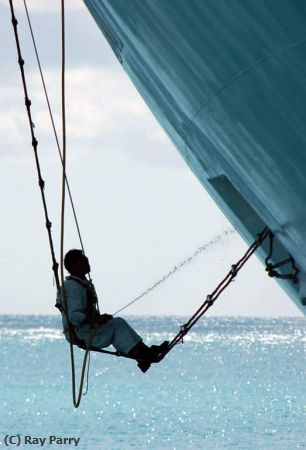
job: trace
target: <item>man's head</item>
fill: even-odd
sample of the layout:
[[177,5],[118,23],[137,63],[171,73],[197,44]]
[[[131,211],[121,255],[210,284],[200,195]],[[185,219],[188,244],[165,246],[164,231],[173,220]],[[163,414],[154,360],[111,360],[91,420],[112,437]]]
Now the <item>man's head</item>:
[[88,259],[84,254],[82,250],[74,249],[72,249],[67,252],[64,259],[64,265],[66,269],[70,274],[81,277],[85,275],[91,271]]

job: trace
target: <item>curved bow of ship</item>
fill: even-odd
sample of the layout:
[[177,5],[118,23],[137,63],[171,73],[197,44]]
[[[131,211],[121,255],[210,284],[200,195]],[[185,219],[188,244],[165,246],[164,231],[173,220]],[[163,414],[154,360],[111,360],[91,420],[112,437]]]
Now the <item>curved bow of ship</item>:
[[[248,243],[253,241],[257,233],[267,226],[275,235],[273,257],[274,263],[291,255],[300,271],[298,284],[286,279],[279,280],[301,311],[305,313],[303,288],[306,269],[306,9],[306,3],[298,0],[204,0],[132,0],[84,0],[87,6],[128,75],[191,169],[222,210]],[[266,242],[259,254],[264,259],[270,250]],[[286,269],[281,267],[279,271],[285,273]]]

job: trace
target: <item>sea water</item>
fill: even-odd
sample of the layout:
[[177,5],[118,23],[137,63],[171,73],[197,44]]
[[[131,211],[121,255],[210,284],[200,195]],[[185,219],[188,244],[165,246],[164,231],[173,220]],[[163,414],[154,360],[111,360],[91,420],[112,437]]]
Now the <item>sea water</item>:
[[[207,449],[262,450],[266,449],[291,450],[306,448],[306,391],[305,368],[306,324],[305,319],[206,318],[197,324],[191,333],[160,363],[154,365],[145,375],[138,369],[134,361],[92,353],[89,377],[89,390],[78,409],[73,408],[71,397],[71,374],[68,345],[62,335],[59,317],[41,316],[0,316],[1,387],[0,408],[0,442],[2,447],[14,448],[20,442],[20,448],[38,448],[119,449]],[[143,337],[148,344],[156,344],[176,334],[185,318],[173,317],[127,317],[128,321]],[[76,360],[78,371],[84,353],[79,349]]]

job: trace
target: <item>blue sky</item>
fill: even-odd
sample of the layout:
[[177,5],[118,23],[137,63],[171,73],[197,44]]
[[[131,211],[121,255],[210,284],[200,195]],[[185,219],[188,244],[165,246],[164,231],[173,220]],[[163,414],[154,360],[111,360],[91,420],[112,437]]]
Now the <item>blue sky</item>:
[[[231,264],[240,258],[246,247],[237,233],[227,231],[233,229],[184,162],[144,103],[118,62],[82,2],[74,0],[67,3],[67,95],[68,173],[82,231],[86,251],[91,261],[92,273],[100,298],[101,310],[112,313],[134,298],[199,248],[220,235],[219,240],[155,291],[127,310],[125,314],[191,314],[227,272]],[[0,313],[54,313],[55,288],[52,281],[51,261],[37,181],[9,11],[8,1],[0,0],[0,49],[2,58],[0,117],[1,140],[0,144],[2,199],[2,223],[0,264],[2,275]],[[61,169],[23,9],[23,1],[15,0],[22,51],[26,63],[25,67],[42,168],[57,254],[59,253],[60,191]],[[268,278],[261,264],[254,258],[213,308],[212,314],[269,316],[300,315],[299,311],[275,282]],[[60,132],[60,27],[59,2],[29,0],[28,5],[57,126]],[[67,208],[66,249],[79,246],[69,206]]]

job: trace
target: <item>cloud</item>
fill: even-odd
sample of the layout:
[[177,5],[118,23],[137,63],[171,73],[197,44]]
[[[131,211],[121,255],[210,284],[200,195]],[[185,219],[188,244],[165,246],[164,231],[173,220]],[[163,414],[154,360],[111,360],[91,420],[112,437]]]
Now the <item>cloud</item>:
[[137,97],[122,75],[115,75],[111,72],[101,71],[84,68],[75,70],[67,74],[68,112],[71,123],[73,133],[80,137],[99,136],[104,132],[110,130],[118,130],[118,126],[124,127],[136,120],[147,120],[148,111],[141,99]]
[[[110,72],[87,68],[78,68],[66,71],[66,110],[67,122],[71,136],[75,139],[85,139],[99,137],[106,131],[113,131],[118,129],[118,124],[123,127],[139,120],[151,120],[147,117],[148,111],[141,99],[137,97],[130,86],[121,77]],[[45,98],[39,74],[34,71],[26,76],[29,96],[32,103],[31,110],[34,122],[38,125],[40,131],[50,131],[50,118],[45,103]],[[10,104],[9,114],[6,110],[0,113],[2,130],[12,131],[16,132],[25,112],[20,106],[23,101],[23,95],[20,86],[12,86],[8,85],[4,87],[3,101]],[[53,106],[55,118],[58,124],[61,119],[61,106],[60,71],[49,70],[44,73],[50,100]],[[155,130],[155,139],[160,135],[159,131]]]
[[[173,166],[175,168],[184,167],[174,149],[171,154],[167,148],[171,146],[167,137],[123,71],[119,72],[88,67],[67,69],[66,78],[66,109],[67,131],[68,138],[73,147],[81,149],[76,154],[87,156],[87,149],[90,144],[96,151],[115,152],[125,152],[129,157],[148,164]],[[12,137],[18,145],[24,137],[26,111],[23,105],[23,98],[20,94],[20,86],[15,87],[8,85],[6,90],[10,104],[9,109],[0,111],[0,124],[1,133],[5,140],[11,143]],[[32,115],[38,137],[42,136],[45,141],[49,140],[50,147],[54,146],[50,119],[46,104],[39,74],[31,71],[27,76],[29,96],[32,102]],[[61,105],[60,72],[51,68],[44,73],[55,121],[57,125],[59,137],[61,134]]]
[[67,74],[67,114],[70,133],[75,138],[94,141],[102,147],[125,152],[129,157],[149,164],[168,165],[178,168],[183,166],[175,150],[170,153],[169,148],[173,146],[159,124],[124,72],[116,72],[104,70],[84,68],[73,70]]
[[4,113],[0,114],[0,133],[2,137],[6,136],[6,140],[8,144],[15,142],[21,143],[23,136],[21,132],[20,132],[22,128],[25,124],[23,119],[19,113],[17,116],[15,110],[9,110]]
[[[66,82],[67,102],[66,107],[68,144],[74,147],[73,158],[85,158],[98,152],[110,158],[117,154],[122,154],[135,161],[150,165],[165,166],[176,169],[184,167],[178,154],[114,56],[89,14],[82,1],[70,0],[66,7],[76,11],[70,17],[69,25],[71,32],[67,40],[67,63]],[[12,38],[3,48],[5,58],[1,74],[0,129],[2,140],[0,147],[0,155],[21,155],[22,145],[29,143],[29,132],[20,78],[15,57],[16,51]],[[59,3],[45,0],[27,0],[30,13],[36,12],[33,22],[37,42],[58,133],[61,137],[61,121],[59,32],[54,29],[54,15],[49,14],[59,7]],[[55,141],[41,83],[29,37],[25,32],[22,36],[22,54],[26,61],[26,74],[29,96],[32,102],[32,115],[38,142],[43,141],[44,154],[50,154],[54,151]],[[11,24],[0,17],[6,36],[12,36]],[[23,0],[15,0],[14,5],[21,11]],[[0,0],[0,4],[9,9],[6,0]]]
[[[73,139],[90,139],[101,136],[103,132],[117,129],[118,119],[128,116],[127,122],[144,118],[147,113],[146,108],[130,89],[123,85],[120,80],[110,72],[100,72],[94,69],[82,68],[67,71],[66,76],[66,112],[69,131]],[[0,113],[0,127],[2,134],[9,139],[12,135],[19,140],[22,135],[20,128],[24,125],[26,113],[24,106],[23,92],[20,86],[7,85],[3,86],[3,92],[1,96],[3,105],[7,105]],[[26,75],[29,97],[32,103],[31,109],[33,120],[40,132],[50,132],[50,119],[39,74],[35,72]],[[53,70],[49,70],[44,73],[48,89],[48,93],[54,112],[55,121],[59,124],[61,120],[61,105],[60,72]]]

